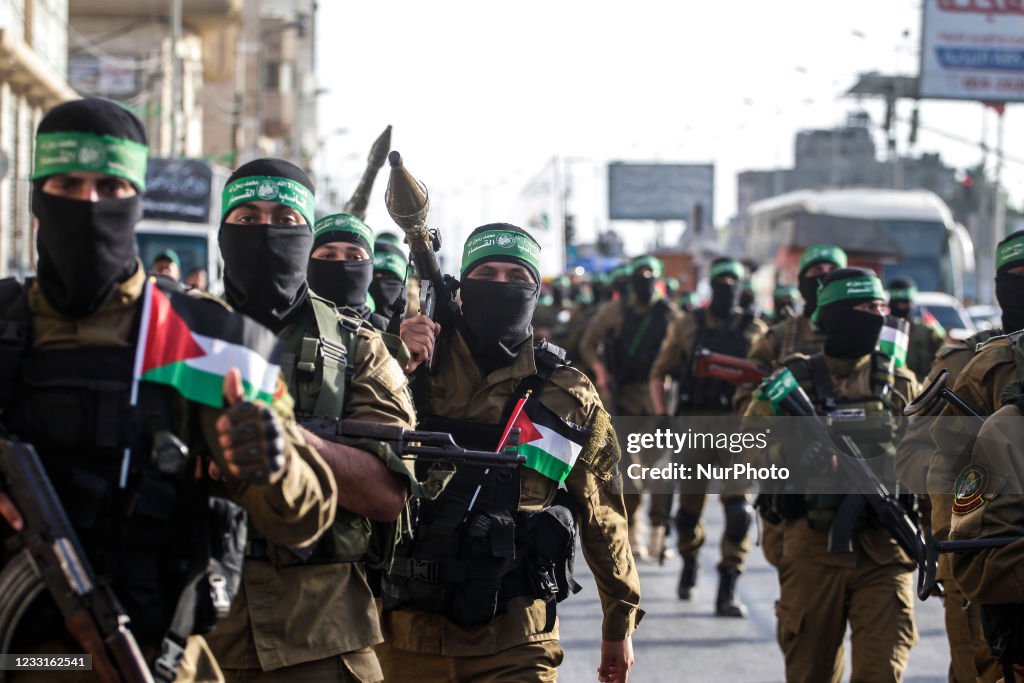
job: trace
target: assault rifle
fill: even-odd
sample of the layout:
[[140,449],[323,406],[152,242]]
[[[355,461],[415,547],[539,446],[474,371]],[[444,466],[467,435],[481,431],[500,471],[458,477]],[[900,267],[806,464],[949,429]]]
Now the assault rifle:
[[941,400],[951,404],[968,417],[975,417],[980,425],[985,419],[951,389],[947,386],[949,374],[948,370],[942,369],[930,383],[911,401],[904,407],[904,416],[921,415],[935,416],[941,412],[942,407]]
[[719,379],[737,385],[750,383],[755,384],[759,383],[772,373],[771,369],[760,366],[753,362],[739,357],[718,353],[704,347],[697,346],[694,351],[694,377]]
[[820,420],[809,397],[789,374],[789,382],[772,382],[785,377],[775,374],[761,382],[761,391],[789,414],[796,417],[814,418],[804,421],[812,431],[812,439],[819,446],[838,455],[831,460],[829,467],[851,482],[859,493],[844,496],[829,530],[828,546],[829,552],[851,552],[853,537],[857,522],[866,510],[870,510],[876,520],[918,565],[918,597],[925,601],[935,585],[936,565],[934,555],[930,556],[923,533],[898,498],[889,491],[870,467],[849,435],[839,437],[840,446],[827,426]]
[[400,457],[429,463],[462,464],[499,468],[515,468],[525,463],[526,457],[508,452],[481,451],[463,448],[456,443],[450,433],[414,430],[357,420],[313,417],[300,419],[301,426],[322,438],[345,445],[354,445],[366,440],[387,442]]
[[[29,444],[0,440],[0,487],[12,500],[24,520],[24,528],[8,541],[9,549],[17,553],[8,568],[30,567],[37,581],[43,582],[64,618],[66,627],[83,649],[92,656],[93,671],[103,683],[153,683],[154,679],[129,627],[129,618],[109,586],[98,581],[78,538],[73,529],[35,450]],[[5,591],[0,601],[32,599],[26,591]],[[0,613],[16,615],[24,605],[0,606]],[[0,643],[6,646],[15,624],[0,624],[0,631],[12,629]],[[0,585],[8,584],[0,578]]]

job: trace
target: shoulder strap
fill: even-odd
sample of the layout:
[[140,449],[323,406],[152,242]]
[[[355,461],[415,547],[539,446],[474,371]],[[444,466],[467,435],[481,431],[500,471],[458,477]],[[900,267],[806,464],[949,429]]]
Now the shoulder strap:
[[339,313],[330,303],[315,296],[311,298],[317,329],[317,337],[304,336],[301,343],[297,368],[303,372],[316,374],[320,369],[320,385],[311,414],[328,417],[341,417],[344,408],[345,390],[354,369],[358,332],[361,322]]
[[808,362],[811,380],[816,399],[821,407],[822,405],[827,413],[836,410],[836,401],[834,391],[834,387],[828,372],[823,353],[817,353],[809,357]]

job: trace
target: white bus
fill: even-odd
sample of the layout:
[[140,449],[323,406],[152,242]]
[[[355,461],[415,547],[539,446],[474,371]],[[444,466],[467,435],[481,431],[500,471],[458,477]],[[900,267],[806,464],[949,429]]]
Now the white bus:
[[896,277],[911,277],[919,290],[944,292],[963,300],[965,282],[974,271],[973,245],[966,229],[955,221],[947,205],[936,194],[923,190],[849,189],[795,191],[753,203],[749,208],[748,232],[745,247],[746,256],[761,265],[754,277],[756,292],[770,292],[776,283],[796,284],[800,253],[807,247],[822,243],[838,245],[848,252],[850,265],[874,269],[886,284]]

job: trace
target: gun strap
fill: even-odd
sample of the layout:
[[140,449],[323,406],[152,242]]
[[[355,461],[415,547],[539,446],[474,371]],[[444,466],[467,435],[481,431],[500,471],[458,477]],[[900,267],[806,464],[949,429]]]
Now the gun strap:
[[833,386],[824,357],[824,353],[818,353],[809,357],[807,361],[810,370],[811,380],[817,402],[823,407],[826,414],[830,414],[835,410],[837,405]]

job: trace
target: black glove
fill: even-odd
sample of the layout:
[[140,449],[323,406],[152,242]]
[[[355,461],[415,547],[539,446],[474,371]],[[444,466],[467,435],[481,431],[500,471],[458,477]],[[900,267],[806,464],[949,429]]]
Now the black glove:
[[266,405],[243,401],[228,409],[224,414],[231,423],[227,433],[231,443],[225,449],[225,458],[241,471],[235,476],[260,484],[274,484],[283,476],[288,456],[283,428],[276,413]]

